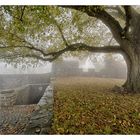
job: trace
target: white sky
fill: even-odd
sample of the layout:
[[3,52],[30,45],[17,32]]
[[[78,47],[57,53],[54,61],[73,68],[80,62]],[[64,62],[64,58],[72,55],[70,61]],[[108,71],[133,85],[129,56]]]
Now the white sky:
[[32,73],[36,74],[43,73],[47,73],[51,72],[51,65],[53,64],[49,63],[45,64],[41,66],[36,67],[32,68],[34,67],[30,67],[26,69],[25,70],[20,67],[22,66],[17,66],[19,67],[15,68],[11,65],[4,66],[6,65],[6,63],[0,62],[0,74],[24,74],[28,73],[29,74],[34,74]]
[[0,0],[0,4],[3,5],[16,5],[14,4],[19,5],[140,5],[140,1],[138,0],[113,0],[115,1],[111,0]]

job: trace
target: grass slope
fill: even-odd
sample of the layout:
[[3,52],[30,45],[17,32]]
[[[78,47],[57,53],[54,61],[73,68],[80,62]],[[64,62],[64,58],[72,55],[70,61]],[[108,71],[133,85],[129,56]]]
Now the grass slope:
[[137,95],[123,95],[115,93],[111,91],[114,85],[121,85],[123,82],[123,80],[112,79],[96,78],[73,77],[69,78],[61,78],[56,80],[55,85],[55,92],[54,115],[54,120],[52,128],[53,130],[52,134],[140,134],[140,95],[136,94]]

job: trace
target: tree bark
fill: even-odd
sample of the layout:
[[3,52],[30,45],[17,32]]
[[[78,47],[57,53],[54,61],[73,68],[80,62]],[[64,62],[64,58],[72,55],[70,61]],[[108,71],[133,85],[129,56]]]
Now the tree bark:
[[135,93],[140,92],[140,55],[139,50],[135,48],[136,49],[132,48],[131,53],[130,55],[129,53],[124,55],[125,60],[127,64],[127,79],[123,86],[126,91],[129,92],[133,92]]

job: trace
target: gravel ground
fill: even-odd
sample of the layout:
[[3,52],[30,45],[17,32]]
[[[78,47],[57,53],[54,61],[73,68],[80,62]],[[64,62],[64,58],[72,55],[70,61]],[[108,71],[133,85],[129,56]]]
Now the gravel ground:
[[0,108],[0,133],[1,135],[10,134],[22,134],[24,130],[24,129],[28,123],[30,119],[31,115],[31,113],[35,110],[36,106],[36,105],[32,104],[34,105],[18,105],[11,107],[6,108],[8,107],[6,107]]

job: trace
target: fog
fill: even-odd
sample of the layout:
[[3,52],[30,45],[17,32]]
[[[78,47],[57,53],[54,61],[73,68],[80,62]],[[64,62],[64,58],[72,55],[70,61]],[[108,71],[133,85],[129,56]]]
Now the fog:
[[16,67],[10,64],[9,64],[2,62],[0,64],[0,74],[38,74],[51,73],[54,77],[65,76],[87,76],[113,78],[126,78],[127,68],[126,69],[126,64],[122,56],[118,54],[114,55],[110,54],[111,55],[107,55],[102,53],[100,54],[89,55],[81,58],[77,57],[66,57],[62,59],[64,60],[57,60],[52,63],[47,62],[38,64],[36,65],[18,65],[17,63]]
[[78,59],[77,57],[67,58],[62,61],[55,61],[52,65],[52,74],[54,77],[58,77],[65,76],[65,77],[72,76],[79,76],[96,77],[113,78],[115,78],[126,79],[127,71],[126,63],[125,62],[122,56],[118,54],[114,55],[110,54],[111,55],[107,55],[102,53],[103,54],[96,54],[91,56],[91,55]]
[[13,65],[2,62],[0,62],[0,74],[38,74],[45,73],[49,73],[51,72],[51,68],[52,64],[50,63],[46,63],[41,65],[33,66],[29,66],[31,67],[24,65],[24,68],[23,65],[17,65],[17,67],[14,67]]

